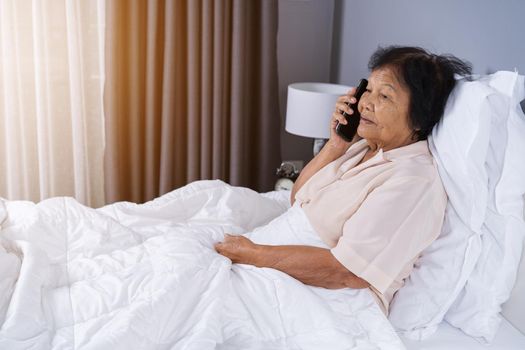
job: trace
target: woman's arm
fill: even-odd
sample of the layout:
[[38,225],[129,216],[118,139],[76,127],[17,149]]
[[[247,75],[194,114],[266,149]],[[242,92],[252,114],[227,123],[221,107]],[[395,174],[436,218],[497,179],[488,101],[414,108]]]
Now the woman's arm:
[[304,168],[301,172],[299,176],[296,180],[292,189],[291,194],[290,201],[292,205],[295,201],[295,195],[304,184],[316,173],[322,168],[326,165],[340,157],[345,153],[349,146],[349,144],[343,141],[338,143],[331,139],[330,139],[321,150],[318,155],[313,158]]
[[306,284],[331,289],[352,288],[357,289],[369,287],[369,283],[355,275],[344,267],[332,254],[328,249],[308,246],[289,245],[285,246],[256,245],[245,237],[226,235],[224,242],[215,244],[215,249],[221,254],[231,259],[233,263],[249,264],[259,267],[267,267],[279,270]]
[[301,172],[300,175],[295,182],[291,192],[291,196],[290,201],[292,205],[295,201],[295,195],[304,184],[317,172],[326,165],[340,157],[344,154],[353,143],[360,139],[357,133],[352,142],[347,142],[338,135],[335,130],[338,123],[347,124],[345,117],[340,113],[343,111],[349,114],[353,114],[353,110],[349,107],[347,103],[353,103],[357,100],[353,97],[356,88],[352,88],[349,93],[338,98],[331,120],[330,128],[331,132],[329,140],[321,150],[306,166]]

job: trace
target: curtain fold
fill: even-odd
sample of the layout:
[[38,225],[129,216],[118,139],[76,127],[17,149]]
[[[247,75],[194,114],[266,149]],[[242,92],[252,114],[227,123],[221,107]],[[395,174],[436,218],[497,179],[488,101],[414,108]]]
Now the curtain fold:
[[105,10],[102,1],[60,1],[0,0],[0,134],[0,192],[0,197],[37,201],[54,196],[73,196],[84,204],[95,206],[104,205],[103,162],[104,136],[102,93],[104,79],[103,62],[104,18]]
[[106,133],[105,176],[106,202],[122,200],[142,202],[199,179],[221,179],[235,185],[250,187],[259,191],[271,190],[274,179],[273,172],[278,165],[280,156],[276,50],[277,26],[277,0],[237,0],[135,1],[116,0],[107,2],[106,15],[106,87],[104,96]]

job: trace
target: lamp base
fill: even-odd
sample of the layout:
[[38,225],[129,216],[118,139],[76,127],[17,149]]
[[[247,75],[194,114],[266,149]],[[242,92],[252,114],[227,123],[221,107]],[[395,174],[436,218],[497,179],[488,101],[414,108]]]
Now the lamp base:
[[313,153],[314,157],[319,153],[324,146],[328,140],[327,139],[315,138],[313,144]]

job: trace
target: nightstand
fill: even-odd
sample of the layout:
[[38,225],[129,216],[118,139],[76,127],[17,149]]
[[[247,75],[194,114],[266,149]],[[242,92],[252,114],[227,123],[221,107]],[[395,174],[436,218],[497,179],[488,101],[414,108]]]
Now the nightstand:
[[275,188],[276,191],[283,190],[291,190],[294,184],[294,183],[303,167],[303,161],[283,161],[280,166],[276,171],[276,175],[280,178],[276,181]]

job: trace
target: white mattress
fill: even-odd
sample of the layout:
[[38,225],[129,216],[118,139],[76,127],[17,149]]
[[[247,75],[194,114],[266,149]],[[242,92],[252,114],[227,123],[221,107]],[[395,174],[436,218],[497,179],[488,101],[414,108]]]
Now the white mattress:
[[458,350],[525,350],[525,336],[510,324],[507,320],[503,319],[501,326],[494,340],[490,346],[485,345],[480,343],[473,338],[466,335],[456,328],[443,321],[437,332],[428,338],[422,341],[411,340],[401,337],[408,350]]

